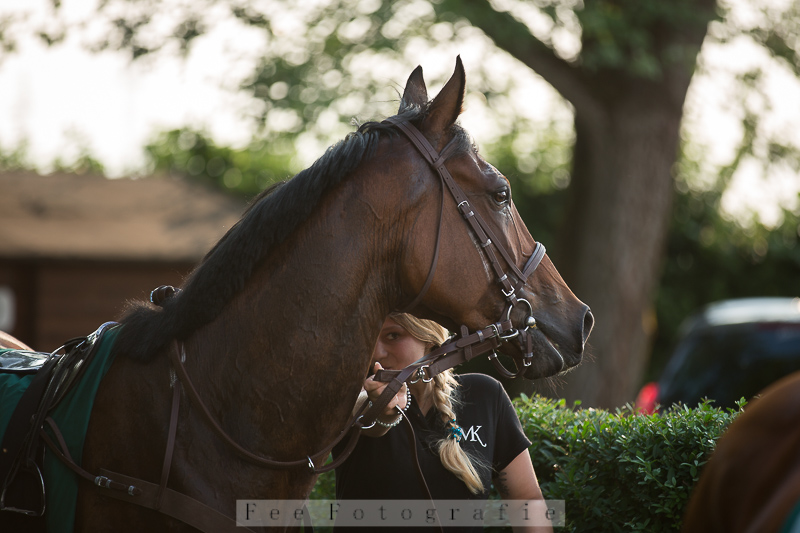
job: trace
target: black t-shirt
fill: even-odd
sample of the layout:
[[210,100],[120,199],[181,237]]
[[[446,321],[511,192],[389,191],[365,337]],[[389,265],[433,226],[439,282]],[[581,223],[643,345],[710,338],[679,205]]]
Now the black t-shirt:
[[[424,417],[414,401],[407,413],[414,430],[419,461],[432,497],[437,500],[487,499],[492,476],[501,471],[531,444],[524,433],[508,395],[497,380],[482,374],[455,375],[460,384],[458,390],[460,401],[455,407],[456,419],[466,436],[460,443],[471,457],[482,479],[485,490],[480,494],[472,494],[463,482],[443,466],[433,446],[447,431],[440,412],[432,407]],[[336,495],[338,500],[425,500],[426,496],[421,486],[412,456],[406,423],[402,422],[380,437],[374,438],[362,436],[352,454],[336,471]],[[333,450],[334,458],[342,452],[342,445]]]

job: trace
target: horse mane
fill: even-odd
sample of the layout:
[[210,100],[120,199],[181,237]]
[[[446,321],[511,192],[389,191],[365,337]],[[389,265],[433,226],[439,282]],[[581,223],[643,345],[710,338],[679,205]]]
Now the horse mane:
[[[382,133],[396,134],[396,128],[386,123],[366,122],[331,147],[309,167],[289,180],[269,188],[258,195],[246,210],[244,214],[212,248],[188,278],[181,293],[167,300],[162,309],[144,302],[134,302],[120,321],[123,326],[114,347],[115,352],[145,363],[167,349],[174,339],[184,340],[194,331],[214,320],[224,308],[244,287],[250,276],[265,257],[292,234],[296,228],[310,216],[324,195],[348,176],[365,160],[373,156]],[[401,102],[401,112],[397,115],[413,123],[421,123],[429,107],[408,106]]]

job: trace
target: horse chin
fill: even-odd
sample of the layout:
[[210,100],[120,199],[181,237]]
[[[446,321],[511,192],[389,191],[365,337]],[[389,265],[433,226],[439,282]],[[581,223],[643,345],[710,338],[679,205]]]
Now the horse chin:
[[[523,377],[531,380],[550,377],[568,372],[581,362],[582,357],[565,353],[559,345],[555,343],[539,328],[534,336],[533,351],[534,355],[533,360],[523,373]],[[516,343],[510,343],[509,347],[513,349],[503,351],[517,360],[521,358],[522,352]]]

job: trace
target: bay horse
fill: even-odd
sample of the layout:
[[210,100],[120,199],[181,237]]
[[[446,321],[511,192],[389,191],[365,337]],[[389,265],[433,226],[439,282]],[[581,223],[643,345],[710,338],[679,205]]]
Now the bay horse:
[[[555,375],[579,363],[594,320],[587,306],[575,297],[526,227],[512,202],[508,179],[480,156],[458,121],[465,95],[465,73],[459,57],[453,75],[435,98],[429,100],[420,66],[408,78],[397,114],[386,121],[365,123],[291,180],[261,194],[190,275],[179,293],[160,308],[141,302],[126,313],[113,349],[116,356],[97,392],[83,452],[83,467],[91,473],[104,469],[158,483],[171,419],[171,368],[178,344],[185,359],[183,366],[209,410],[232,440],[255,455],[289,461],[303,459],[332,441],[347,422],[369,365],[372,349],[385,316],[392,310],[409,310],[419,317],[435,320],[453,331],[479,330],[504,318],[529,332],[528,348],[535,356],[523,373],[529,379]],[[305,499],[317,477],[311,468],[272,470],[246,462],[213,432],[195,404],[184,401],[180,408],[167,487],[234,518],[237,499]],[[194,530],[189,526],[158,512],[107,497],[89,483],[80,484],[75,525],[76,531]],[[509,289],[509,279],[495,279],[499,260],[489,260],[492,248],[507,250],[503,260],[513,276],[529,271],[530,257],[536,256],[535,272]],[[436,157],[429,159],[400,131],[399,122],[417,131]],[[453,203],[436,168],[446,168],[466,198]],[[480,214],[493,236],[479,239],[464,220]],[[514,356],[522,353],[521,343],[506,342],[503,349]]]
[[682,532],[687,533],[777,533],[781,531],[794,532],[800,530],[800,517],[797,513],[800,508],[800,372],[796,372],[771,385],[755,398],[733,422],[719,440],[692,493],[683,522]]

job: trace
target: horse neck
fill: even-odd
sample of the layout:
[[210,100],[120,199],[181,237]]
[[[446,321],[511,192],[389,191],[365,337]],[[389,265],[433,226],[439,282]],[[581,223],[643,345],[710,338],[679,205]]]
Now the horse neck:
[[214,322],[198,331],[188,343],[198,354],[197,369],[200,387],[215,397],[220,415],[237,418],[233,427],[270,427],[270,431],[261,435],[240,433],[253,448],[274,448],[276,440],[288,443],[266,452],[296,456],[298,443],[292,438],[298,434],[311,435],[312,444],[302,444],[303,451],[323,443],[339,430],[348,416],[363,379],[380,325],[400,294],[396,291],[399,239],[389,229],[397,226],[396,217],[390,210],[378,212],[370,197],[378,191],[365,192],[366,179],[353,177],[327,195],[313,216],[263,261],[244,289]]

